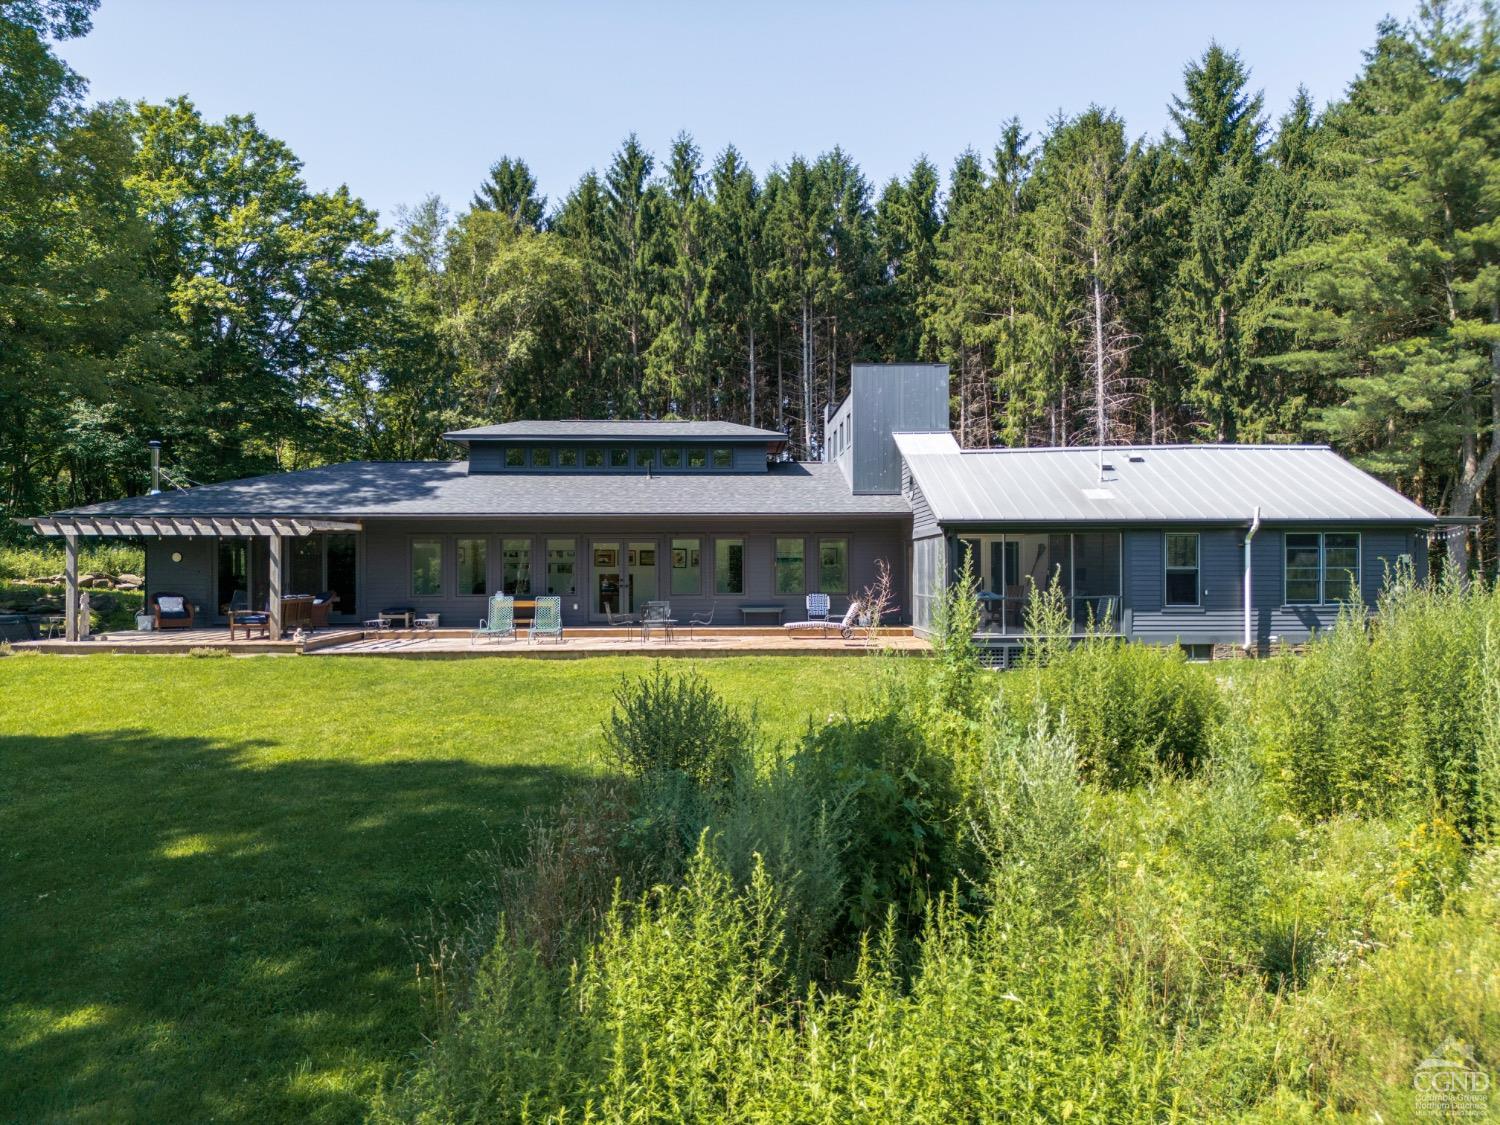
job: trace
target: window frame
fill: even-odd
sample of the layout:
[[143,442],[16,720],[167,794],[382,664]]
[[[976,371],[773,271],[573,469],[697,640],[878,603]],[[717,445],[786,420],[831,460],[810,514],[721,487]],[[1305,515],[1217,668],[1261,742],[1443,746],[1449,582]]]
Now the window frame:
[[[1163,578],[1162,582],[1163,608],[1169,610],[1189,610],[1202,608],[1202,533],[1195,531],[1163,531]],[[1194,565],[1190,567],[1172,564],[1169,542],[1173,536],[1193,538],[1194,544]],[[1170,589],[1170,575],[1174,573],[1193,573],[1193,602],[1172,601]]]
[[702,470],[708,468],[708,452],[706,448],[701,446],[693,446],[688,448],[687,455],[687,468],[691,470]]
[[518,535],[510,536],[500,535],[499,540],[500,578],[497,593],[506,593],[506,557],[508,550],[508,544],[525,543],[525,572],[528,589],[524,592],[517,590],[506,596],[530,599],[535,597],[535,569],[534,565],[535,541],[534,537],[529,535]]
[[[489,545],[490,537],[486,535],[454,535],[455,597],[489,598],[491,585],[489,566]],[[484,590],[481,594],[474,594],[465,588],[462,578],[462,544],[476,542],[480,544],[483,555],[482,563]]]
[[576,469],[579,463],[578,452],[576,448],[568,446],[557,448],[557,468],[562,469]]
[[[850,595],[853,589],[851,549],[849,536],[824,536],[818,538],[818,588],[816,592],[825,594]],[[843,563],[843,589],[837,589],[826,587],[823,580],[824,576],[823,550],[828,544],[841,544]]]
[[602,469],[606,467],[608,460],[605,455],[605,450],[599,447],[587,447],[584,451],[584,467],[591,469]]
[[643,468],[650,469],[656,466],[656,450],[652,447],[637,447],[634,453],[634,467],[638,469]]
[[[413,598],[441,598],[445,596],[446,584],[446,536],[415,535],[408,537],[408,586],[409,596]],[[417,589],[417,569],[415,563],[415,552],[418,544],[436,544],[438,550],[437,561],[437,590],[433,592],[422,592]]]
[[683,450],[679,447],[673,446],[661,447],[658,458],[660,466],[663,470],[674,471],[680,470],[683,466]]
[[558,545],[566,544],[570,548],[572,557],[572,577],[573,589],[565,593],[557,592],[555,596],[567,598],[577,598],[579,589],[579,554],[577,537],[543,537],[543,568],[544,584],[551,594],[550,584],[552,575],[551,567],[554,548]]
[[[1361,531],[1289,531],[1282,532],[1282,552],[1283,606],[1290,608],[1326,608],[1350,604],[1351,600],[1329,599],[1328,592],[1327,536],[1351,536],[1354,540],[1355,559],[1352,569],[1355,596],[1363,597],[1363,535]],[[1289,542],[1293,537],[1313,538],[1317,539],[1317,595],[1314,601],[1292,600],[1288,594],[1289,566],[1287,561]],[[1352,568],[1339,567],[1339,571]]]
[[[748,588],[747,573],[747,539],[743,536],[716,536],[713,540],[714,547],[713,560],[713,584],[715,596],[734,597],[744,597]],[[721,544],[726,546],[738,544],[740,551],[739,590],[721,589],[719,578],[719,549]]]
[[632,460],[630,448],[626,447],[610,447],[607,466],[612,469],[630,469]]
[[[668,588],[670,596],[693,597],[703,595],[704,586],[703,547],[704,537],[700,535],[675,535],[668,537]],[[697,560],[693,567],[676,568],[673,564],[675,552],[680,549],[696,552]],[[678,589],[676,585],[678,569],[696,571],[694,589]]]
[[712,467],[716,470],[733,469],[733,450],[728,447],[712,447],[711,458]]
[[[782,597],[805,596],[807,592],[807,536],[787,535],[773,537],[773,558],[772,591],[774,596]],[[795,543],[799,545],[798,559],[800,563],[797,589],[785,590],[781,588],[781,570],[783,561],[790,561],[790,556],[782,556],[782,543]]]
[[527,463],[527,451],[525,446],[504,446],[503,461],[504,467],[508,469],[525,468]]
[[536,445],[531,450],[530,461],[532,468],[545,468],[549,469],[553,467],[553,449],[546,445]]

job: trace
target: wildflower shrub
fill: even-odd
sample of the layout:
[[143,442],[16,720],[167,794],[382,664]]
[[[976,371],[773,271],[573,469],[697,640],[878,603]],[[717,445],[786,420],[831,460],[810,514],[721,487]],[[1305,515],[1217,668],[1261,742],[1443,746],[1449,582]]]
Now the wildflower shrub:
[[1496,717],[1500,676],[1500,590],[1480,583],[1469,587],[1418,585],[1407,575],[1400,576],[1383,596],[1371,621],[1358,606],[1345,611],[1329,634],[1311,643],[1302,659],[1275,661],[1272,673],[1262,679],[1247,717],[1273,787],[1287,807],[1305,818],[1352,813],[1443,819],[1468,837],[1495,832],[1500,808],[1500,721]]
[[[951,665],[878,675],[872,691],[786,749],[754,745],[754,738],[683,738],[682,683],[623,691],[617,711],[630,732],[662,730],[672,737],[615,759],[633,765],[605,824],[566,828],[614,863],[614,895],[605,903],[606,867],[590,866],[587,927],[507,910],[427,1055],[379,1110],[397,1120],[1304,1120],[1345,1115],[1411,1120],[1413,1067],[1447,1040],[1463,1043],[1486,1072],[1500,1065],[1500,853],[1444,816],[1406,817],[1407,803],[1427,807],[1427,781],[1412,785],[1395,816],[1378,800],[1304,809],[1291,801],[1268,747],[1265,683],[1316,687],[1338,706],[1350,706],[1356,674],[1419,684],[1416,667],[1376,648],[1389,637],[1414,646],[1403,602],[1391,602],[1369,634],[1355,625],[1325,643],[1364,646],[1348,654],[1276,657],[1244,691],[1222,692],[1208,670],[1096,636],[1071,646],[1040,627],[1026,668],[996,675],[954,647]],[[1371,709],[1375,730],[1429,733],[1392,754],[1395,761],[1435,762],[1431,731],[1490,732],[1494,721],[1472,697],[1428,693],[1432,707],[1469,706],[1478,716],[1435,715],[1424,726]],[[1423,592],[1451,603],[1419,610],[1440,617],[1487,605],[1476,592]],[[1115,708],[1148,715],[1093,726],[1079,714]],[[741,730],[701,695],[695,705],[717,731]],[[1476,751],[1474,807],[1483,809],[1485,758]],[[567,949],[543,941],[542,930],[569,930]],[[549,904],[566,892],[540,871]],[[671,822],[670,843],[641,826]]]

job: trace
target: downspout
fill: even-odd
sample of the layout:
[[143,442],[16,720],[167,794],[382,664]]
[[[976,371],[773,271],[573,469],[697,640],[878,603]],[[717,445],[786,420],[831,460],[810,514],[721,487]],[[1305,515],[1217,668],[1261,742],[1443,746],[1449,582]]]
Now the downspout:
[[1254,649],[1252,603],[1252,542],[1261,524],[1261,508],[1257,505],[1245,538],[1244,549],[1244,648],[1247,653]]

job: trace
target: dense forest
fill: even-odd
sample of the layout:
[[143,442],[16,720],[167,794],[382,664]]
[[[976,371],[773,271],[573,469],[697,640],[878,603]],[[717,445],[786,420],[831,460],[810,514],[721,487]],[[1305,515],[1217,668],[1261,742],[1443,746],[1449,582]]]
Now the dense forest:
[[1470,547],[1493,566],[1500,399],[1500,26],[1495,10],[1426,3],[1410,23],[1381,23],[1361,69],[1339,102],[1269,107],[1254,88],[1249,61],[1216,44],[1183,67],[1166,136],[1139,138],[1105,105],[1042,123],[1009,122],[989,152],[963,152],[945,175],[925,157],[881,187],[842,148],[755,171],[734,148],[707,155],[684,133],[660,156],[631,137],[560,200],[544,199],[520,155],[502,156],[466,205],[423,199],[389,225],[347,190],[310,191],[296,155],[247,115],[207,121],[186,96],[161,105],[94,104],[53,46],[88,31],[96,0],[6,0],[0,17],[0,516],[20,516],[142,489],[148,437],[162,437],[175,481],[208,481],[345,459],[451,457],[439,434],[461,424],[546,416],[715,417],[786,429],[798,456],[817,455],[822,409],[843,395],[851,360],[941,359],[954,369],[953,423],[964,444],[1329,441],[1434,510],[1485,518]]

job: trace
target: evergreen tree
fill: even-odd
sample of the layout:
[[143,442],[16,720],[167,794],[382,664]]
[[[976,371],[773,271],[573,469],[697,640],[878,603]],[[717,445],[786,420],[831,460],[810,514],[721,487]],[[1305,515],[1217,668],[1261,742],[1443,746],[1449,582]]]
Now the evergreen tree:
[[525,161],[504,156],[490,168],[488,177],[473,196],[472,205],[473,209],[494,211],[507,215],[518,229],[523,226],[536,230],[542,229],[546,206],[546,197],[537,194],[537,183]]
[[701,152],[686,133],[676,137],[665,171],[665,191],[650,257],[654,279],[649,318],[651,341],[646,350],[646,375],[643,394],[649,412],[654,415],[675,414],[693,416],[705,413],[712,398],[712,377],[708,368],[708,289],[705,274],[708,237],[708,204],[700,183]]

